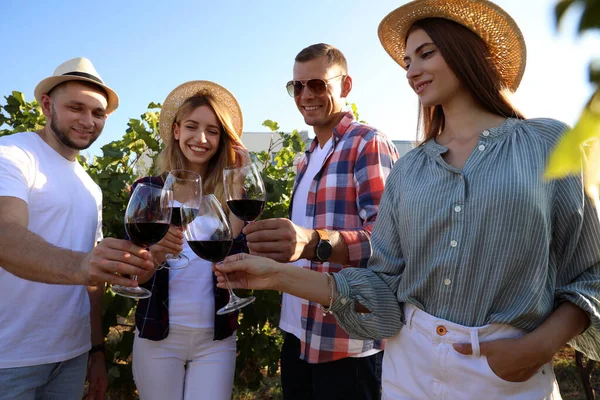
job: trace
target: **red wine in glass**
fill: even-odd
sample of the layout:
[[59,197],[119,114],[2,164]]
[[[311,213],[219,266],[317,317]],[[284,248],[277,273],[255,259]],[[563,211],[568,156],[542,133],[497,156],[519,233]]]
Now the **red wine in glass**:
[[[232,245],[232,231],[228,220],[219,201],[214,195],[210,194],[202,197],[202,199],[198,213],[194,219],[190,218],[182,207],[182,219],[189,221],[184,230],[184,235],[190,247],[195,254],[204,259],[214,263],[222,261],[226,257],[230,250]],[[218,315],[226,314],[234,311],[254,302],[255,297],[240,298],[233,292],[227,280],[227,285],[230,296],[229,303],[217,311]]]
[[233,214],[240,219],[247,222],[254,221],[262,214],[263,209],[265,205],[265,201],[261,200],[243,199],[237,200],[228,200],[227,205]]
[[[129,200],[125,213],[124,220],[126,232],[131,242],[141,247],[148,247],[157,243],[165,236],[168,231],[171,217],[173,202],[173,195],[172,191],[163,189],[163,187],[147,183],[140,183],[135,188]],[[146,298],[151,296],[151,292],[145,288],[139,287],[126,287],[118,285],[112,285],[111,290],[116,294],[127,297],[139,299]],[[136,280],[137,276],[133,275],[132,279]]]
[[[199,174],[195,172],[182,169],[176,169],[170,171],[166,178],[164,188],[173,191],[174,200],[178,207],[174,207],[172,214],[171,224],[179,228],[185,228],[185,223],[197,215],[202,196],[202,180]],[[189,265],[189,261],[188,257],[182,254],[168,254],[164,257],[166,262],[162,265],[163,268],[176,270],[185,268]],[[194,215],[193,210],[196,210]]]
[[203,240],[199,241],[188,241],[188,243],[193,252],[201,258],[210,261],[214,263],[222,261],[226,257],[230,250],[232,245],[232,240]]
[[184,206],[182,207],[173,208],[172,214],[171,225],[175,226],[179,228],[185,228],[186,222],[184,219],[182,222],[182,215],[186,215],[191,218],[191,220],[195,219],[200,209],[196,208],[186,207]]
[[159,242],[166,234],[169,228],[169,224],[160,222],[139,222],[135,223],[125,223],[125,229],[131,241],[138,246],[143,247],[148,247]]
[[227,204],[230,210],[235,216],[244,221],[249,222],[255,221],[261,215],[265,205],[266,197],[265,187],[260,172],[254,163],[245,166],[237,167],[225,168],[223,173],[224,187],[224,191]]

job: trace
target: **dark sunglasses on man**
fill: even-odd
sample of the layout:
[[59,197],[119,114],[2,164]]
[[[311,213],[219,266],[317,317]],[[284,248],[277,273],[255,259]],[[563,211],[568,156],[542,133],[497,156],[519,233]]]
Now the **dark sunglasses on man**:
[[313,95],[317,96],[321,96],[325,94],[330,81],[337,78],[346,76],[345,74],[341,74],[336,76],[325,79],[321,79],[317,78],[305,81],[295,80],[290,81],[286,84],[286,88],[288,93],[291,97],[297,97],[301,95],[304,87],[305,86],[310,90]]

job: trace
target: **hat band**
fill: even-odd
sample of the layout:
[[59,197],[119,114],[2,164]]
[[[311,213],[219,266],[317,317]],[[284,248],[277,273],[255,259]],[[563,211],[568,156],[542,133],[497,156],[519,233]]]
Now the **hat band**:
[[75,76],[84,77],[92,80],[102,85],[104,85],[103,81],[95,76],[84,72],[80,72],[74,71],[72,72],[68,72],[63,74],[63,76]]

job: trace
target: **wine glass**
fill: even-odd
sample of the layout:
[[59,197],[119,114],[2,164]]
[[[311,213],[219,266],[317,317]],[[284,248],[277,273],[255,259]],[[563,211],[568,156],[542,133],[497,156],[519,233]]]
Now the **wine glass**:
[[[168,231],[171,218],[173,201],[173,191],[165,190],[160,186],[147,183],[141,183],[137,185],[130,198],[127,206],[124,219],[126,232],[131,242],[138,246],[146,248],[158,242],[165,236]],[[118,285],[112,285],[111,290],[116,294],[127,297],[140,299],[150,297],[152,292],[142,287],[126,287]],[[137,276],[133,274],[132,279],[137,281]]]
[[[182,207],[189,210],[186,215],[195,217],[198,213],[202,196],[202,180],[199,174],[195,172],[181,169],[177,169],[169,172],[164,185],[164,189],[173,191],[174,201],[174,206],[171,219],[171,225],[181,228],[185,228],[185,221],[181,219],[181,214],[178,208]],[[174,254],[165,254],[165,263],[161,266],[163,268],[176,270],[186,268],[189,264],[189,258],[182,254],[172,255]]]
[[262,213],[266,199],[266,193],[264,184],[260,173],[255,164],[250,164],[246,166],[225,168],[223,173],[225,198],[227,205],[233,214],[240,219],[247,222],[255,221]]
[[[231,227],[218,199],[214,195],[210,194],[202,197],[199,212],[194,216],[191,209],[181,208],[181,218],[188,222],[184,230],[184,235],[191,250],[199,257],[211,262],[216,263],[222,261],[228,254],[231,248],[233,240]],[[230,297],[229,302],[215,313],[219,315],[226,314],[237,310],[255,301],[255,297],[239,298],[233,291],[230,286],[226,275],[227,285]]]

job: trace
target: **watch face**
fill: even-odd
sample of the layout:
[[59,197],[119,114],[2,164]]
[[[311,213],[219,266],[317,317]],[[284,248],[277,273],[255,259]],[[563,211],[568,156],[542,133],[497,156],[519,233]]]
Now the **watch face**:
[[322,261],[325,261],[331,256],[332,252],[332,247],[330,243],[326,241],[320,241],[317,247],[317,249],[316,254],[318,259]]

